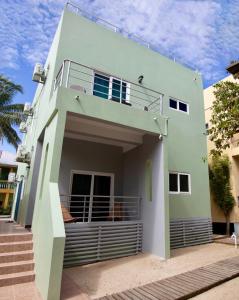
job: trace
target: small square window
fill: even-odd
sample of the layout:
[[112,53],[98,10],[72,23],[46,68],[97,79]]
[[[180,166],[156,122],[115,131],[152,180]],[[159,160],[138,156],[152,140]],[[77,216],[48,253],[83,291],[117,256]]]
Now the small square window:
[[185,193],[190,193],[191,191],[190,184],[190,175],[188,174],[173,172],[174,173],[169,173],[169,192],[172,193],[178,193],[176,194]]
[[179,102],[179,110],[182,111],[187,112],[188,111],[188,107],[187,104],[183,103],[184,102]]
[[173,99],[170,98],[169,101],[169,107],[179,111],[182,111],[188,113],[189,109],[189,105],[181,101]]
[[178,174],[174,173],[170,173],[169,176],[169,191],[172,192],[178,192]]
[[189,192],[189,175],[185,174],[181,174],[179,175],[180,177],[180,192]]
[[169,99],[169,106],[174,109],[177,109],[177,101],[172,99]]

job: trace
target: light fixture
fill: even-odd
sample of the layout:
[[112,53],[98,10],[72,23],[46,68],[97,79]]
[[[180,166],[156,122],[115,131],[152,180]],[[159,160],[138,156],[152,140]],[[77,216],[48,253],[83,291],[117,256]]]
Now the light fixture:
[[80,100],[80,96],[78,94],[76,97],[75,95],[75,100],[79,102]]
[[141,84],[142,84],[142,82],[144,78],[143,74],[142,76],[141,74],[138,78],[138,83]]

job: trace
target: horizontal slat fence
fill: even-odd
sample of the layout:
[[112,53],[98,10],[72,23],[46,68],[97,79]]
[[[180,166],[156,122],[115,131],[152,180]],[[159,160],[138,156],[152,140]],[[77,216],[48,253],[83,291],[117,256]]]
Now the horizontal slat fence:
[[114,222],[116,223],[108,222],[99,224],[97,223],[88,223],[82,224],[83,223],[65,224],[66,238],[64,264],[65,267],[70,267],[115,258],[133,255],[140,253],[142,250],[142,235],[143,227],[141,222],[137,221],[138,222]]
[[212,223],[210,218],[194,218],[192,219],[176,219],[170,221],[170,243],[171,249],[173,249],[190,246],[208,243],[212,242]]

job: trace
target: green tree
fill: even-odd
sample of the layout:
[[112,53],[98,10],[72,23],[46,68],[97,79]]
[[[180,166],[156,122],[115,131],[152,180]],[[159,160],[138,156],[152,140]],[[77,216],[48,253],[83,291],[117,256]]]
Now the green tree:
[[16,149],[20,141],[20,139],[16,131],[12,126],[19,125],[22,120],[22,113],[24,108],[24,104],[13,104],[13,98],[17,92],[23,93],[23,91],[21,86],[14,83],[2,75],[0,75],[0,140],[6,139],[7,143],[12,144]]
[[212,155],[222,154],[223,150],[230,146],[230,140],[234,134],[239,132],[239,85],[232,82],[226,81],[224,82],[220,82],[214,85],[215,91],[214,89],[215,100],[212,106],[211,127],[208,131],[209,136],[210,140],[214,142],[216,148],[210,151]]
[[214,200],[218,206],[222,211],[225,217],[226,223],[226,234],[229,235],[230,233],[230,212],[232,211],[234,204],[234,199],[231,192],[230,183],[230,165],[228,157],[226,155],[222,156],[213,156],[211,164],[209,166],[209,171],[210,187]]

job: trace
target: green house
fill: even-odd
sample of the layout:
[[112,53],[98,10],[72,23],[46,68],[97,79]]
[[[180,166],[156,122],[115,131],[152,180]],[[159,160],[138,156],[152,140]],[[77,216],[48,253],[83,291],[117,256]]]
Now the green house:
[[80,9],[68,4],[63,13],[44,67],[37,65],[35,69],[33,79],[39,82],[28,120],[27,132],[18,154],[20,160],[26,163],[24,174],[26,184],[18,215],[18,221],[23,225],[32,227],[34,246],[36,283],[44,299],[59,299],[62,269],[68,267],[146,252],[150,252],[163,258],[170,258],[170,249],[211,242],[212,237],[207,164],[204,159],[207,154],[204,124],[203,91],[201,78],[198,73],[171,60],[150,49],[145,42],[97,18],[91,19],[84,17]]

